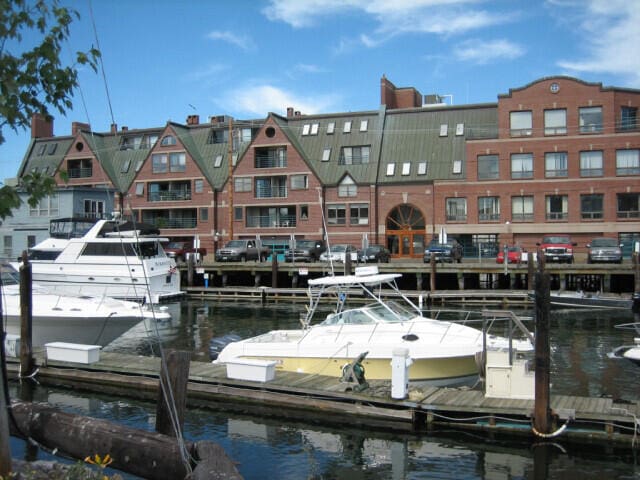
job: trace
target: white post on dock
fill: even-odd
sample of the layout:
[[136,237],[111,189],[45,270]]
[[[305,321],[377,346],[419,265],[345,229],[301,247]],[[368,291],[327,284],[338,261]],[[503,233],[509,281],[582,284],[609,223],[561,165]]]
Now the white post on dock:
[[409,366],[413,363],[409,355],[409,351],[407,348],[400,347],[393,349],[391,362],[392,370],[392,386],[391,397],[394,399],[403,399],[407,396],[409,379]]

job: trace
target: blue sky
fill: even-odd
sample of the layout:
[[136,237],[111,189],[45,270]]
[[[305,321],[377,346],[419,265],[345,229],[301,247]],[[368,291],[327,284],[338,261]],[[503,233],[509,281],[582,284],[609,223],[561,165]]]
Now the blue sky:
[[[568,75],[610,86],[640,88],[640,1],[636,0],[279,0],[76,0],[59,0],[79,11],[81,18],[72,24],[67,56],[96,44],[102,52],[105,77],[86,68],[79,75],[81,90],[74,98],[74,108],[65,118],[56,113],[54,134],[69,135],[73,121],[90,123],[94,131],[108,131],[111,123],[137,129],[164,125],[168,120],[184,123],[189,114],[199,114],[202,122],[212,115],[230,115],[238,119],[263,118],[270,112],[285,114],[288,106],[307,114],[378,109],[380,99],[379,82],[383,73],[398,87],[416,87],[422,94],[439,93],[456,105],[497,101],[497,95],[550,75]],[[4,130],[7,141],[0,146],[0,180],[15,176],[29,141],[30,132]],[[20,52],[21,45],[9,45],[11,52]],[[36,37],[26,36],[24,46]]]

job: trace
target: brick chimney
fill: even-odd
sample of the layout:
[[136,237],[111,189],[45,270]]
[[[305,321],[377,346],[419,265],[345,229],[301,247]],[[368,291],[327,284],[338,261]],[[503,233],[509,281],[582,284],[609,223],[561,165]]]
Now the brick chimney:
[[33,114],[31,121],[31,139],[42,138],[49,138],[54,136],[53,131],[53,117],[47,118],[40,114]]
[[116,123],[112,123],[110,127],[110,133],[115,134],[117,133],[117,128],[118,128]]
[[122,126],[121,129],[122,132],[128,132],[129,129],[128,126]]
[[199,123],[199,115],[194,114],[192,115],[188,115],[186,121],[187,125],[198,125]]
[[287,118],[292,118],[294,115],[294,108],[292,107],[288,107],[287,110]]
[[78,134],[81,130],[85,130],[89,131],[91,126],[87,123],[77,122],[72,122],[72,133],[71,131],[72,136],[74,136]]
[[422,96],[419,91],[412,87],[397,88],[393,83],[388,80],[383,73],[381,80],[381,104],[386,105],[388,109],[407,108],[422,107]]

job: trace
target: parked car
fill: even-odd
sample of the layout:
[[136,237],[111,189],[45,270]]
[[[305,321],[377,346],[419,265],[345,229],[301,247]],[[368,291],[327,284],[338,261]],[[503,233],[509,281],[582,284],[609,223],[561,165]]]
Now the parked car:
[[[516,263],[518,264],[527,261],[526,251],[519,246],[514,245],[507,247],[507,263]],[[500,264],[504,264],[505,256],[505,249],[499,251],[496,257],[496,263]]]
[[358,262],[358,254],[357,249],[355,246],[347,244],[335,244],[337,245],[330,246],[326,251],[321,254],[320,259],[321,261],[326,262],[330,261],[337,262],[345,262],[346,255],[350,256],[352,262]]
[[186,260],[189,254],[196,254],[196,258],[200,258],[206,255],[206,248],[201,248],[195,249],[187,242],[176,241],[172,241],[163,246],[166,255],[171,258],[174,258],[176,262],[182,262]]
[[221,248],[216,251],[215,259],[217,262],[228,261],[239,261],[244,262],[248,260],[264,261],[269,256],[270,252],[269,247],[263,246],[259,239],[238,239],[236,240],[231,240],[228,242]]
[[285,262],[291,262],[295,261],[302,262],[316,262],[320,257],[322,253],[326,250],[326,246],[323,240],[306,239],[296,240],[294,249],[289,249],[285,252],[284,257]]
[[429,263],[433,254],[436,262],[445,262],[452,263],[456,260],[459,264],[463,256],[463,246],[454,239],[445,243],[440,243],[438,239],[433,239],[426,247],[423,258],[424,263]]
[[622,263],[623,259],[622,249],[620,248],[624,245],[618,243],[617,239],[606,237],[598,237],[591,240],[592,241],[585,246],[588,248],[587,263],[594,263],[598,262],[607,263]]
[[358,257],[361,262],[377,262],[388,263],[390,260],[390,251],[385,247],[381,245],[369,245],[366,249],[359,251]]
[[535,244],[540,247],[540,249],[546,262],[573,263],[574,261],[573,247],[577,245],[577,243],[572,241],[570,235],[557,234],[543,235],[542,241]]

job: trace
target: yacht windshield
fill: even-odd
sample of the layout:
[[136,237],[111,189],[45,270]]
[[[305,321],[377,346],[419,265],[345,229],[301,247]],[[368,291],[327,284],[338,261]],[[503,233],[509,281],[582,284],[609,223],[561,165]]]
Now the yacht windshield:
[[412,320],[416,315],[416,313],[412,312],[408,309],[397,303],[392,301],[387,303],[384,305],[377,305],[368,308],[372,316],[375,317],[377,322],[403,322]]
[[400,305],[395,302],[390,302],[385,305],[377,304],[360,308],[345,310],[339,313],[330,315],[321,324],[326,326],[329,325],[359,325],[379,323],[386,323],[403,322],[412,320],[417,315],[409,310]]
[[11,267],[7,265],[0,265],[0,278],[1,282],[0,285],[6,286],[9,285],[14,285],[19,284],[19,274]]

